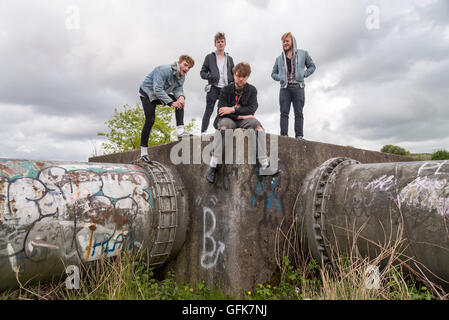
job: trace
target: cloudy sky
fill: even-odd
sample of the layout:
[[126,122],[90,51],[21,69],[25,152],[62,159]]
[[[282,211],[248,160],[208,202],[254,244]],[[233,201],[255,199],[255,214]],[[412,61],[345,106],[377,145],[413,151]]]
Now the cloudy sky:
[[[96,134],[106,131],[105,121],[111,118],[115,107],[139,102],[137,90],[145,76],[156,66],[173,62],[180,54],[187,53],[196,60],[196,66],[188,73],[185,85],[187,99],[185,122],[195,117],[200,123],[205,105],[204,81],[198,75],[205,55],[214,49],[213,36],[218,31],[226,32],[228,50],[235,62],[246,61],[252,65],[253,71],[249,81],[259,89],[259,108],[256,114],[268,132],[279,134],[279,84],[270,77],[275,58],[282,52],[280,36],[289,30],[296,36],[299,47],[308,50],[318,69],[306,82],[305,139],[378,151],[384,144],[395,144],[414,152],[430,152],[442,148],[449,149],[449,0],[423,0],[369,0],[314,1],[298,0],[185,0],[181,1],[119,0],[0,0],[0,158],[85,161],[95,153],[101,155],[103,139]],[[294,136],[292,110],[289,131]]]

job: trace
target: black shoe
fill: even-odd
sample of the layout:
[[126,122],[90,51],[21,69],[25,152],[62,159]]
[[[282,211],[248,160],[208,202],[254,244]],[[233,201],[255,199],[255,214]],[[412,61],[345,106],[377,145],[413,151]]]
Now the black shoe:
[[153,163],[150,159],[148,155],[143,155],[145,156],[141,156],[139,159],[139,161],[145,162],[147,164],[152,165]]
[[206,179],[209,183],[214,184],[216,178],[216,174],[217,168],[211,167],[209,167],[206,173]]

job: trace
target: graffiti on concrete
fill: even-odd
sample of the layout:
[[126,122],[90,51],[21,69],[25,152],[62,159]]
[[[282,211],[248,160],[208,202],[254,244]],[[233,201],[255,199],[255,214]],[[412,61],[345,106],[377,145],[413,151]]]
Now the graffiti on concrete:
[[423,175],[432,175],[430,174],[437,175],[449,175],[449,160],[445,160],[441,162],[437,161],[426,162],[419,168],[418,172],[418,176]]
[[352,179],[348,182],[344,197],[345,202],[350,193],[351,198],[347,202],[349,206],[347,209],[351,216],[355,217],[366,216],[375,216],[395,203],[395,209],[400,210],[407,208],[407,213],[413,216],[417,216],[427,212],[436,212],[442,216],[449,216],[449,161],[437,162],[433,161],[423,163],[415,173],[411,175],[413,180],[404,185],[400,185],[398,181],[401,177],[397,173],[389,175],[385,174],[368,182],[362,182]]
[[[256,207],[259,200],[262,199],[266,201],[266,207],[270,212],[276,208],[282,213],[282,207],[281,202],[279,198],[278,191],[278,181],[279,177],[277,176],[273,177],[267,176],[267,178],[263,177],[259,177],[257,185],[253,193],[251,200],[251,206],[252,208]],[[270,193],[268,196],[267,189]],[[268,184],[267,188],[265,186]]]
[[217,203],[217,199],[214,195],[209,198],[209,206],[201,205],[202,198],[198,196],[196,203],[202,207],[203,213],[203,242],[201,258],[200,262],[202,267],[206,269],[209,269],[215,266],[217,263],[220,255],[224,253],[225,249],[225,244],[220,241],[216,241],[213,236],[213,234],[216,228],[216,218],[213,209]]
[[133,229],[134,224],[145,222],[148,211],[152,209],[152,195],[145,173],[135,166],[128,167],[100,164],[59,163],[55,165],[34,161],[0,160],[0,268],[9,261],[11,268],[15,271],[27,261],[39,262],[53,252],[65,259],[78,257],[85,261],[95,260],[102,256],[108,257],[116,255],[122,250],[130,249],[135,245]]

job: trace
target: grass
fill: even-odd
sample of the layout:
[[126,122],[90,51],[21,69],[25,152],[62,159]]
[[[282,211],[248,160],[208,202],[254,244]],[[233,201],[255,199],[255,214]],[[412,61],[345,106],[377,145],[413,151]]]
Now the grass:
[[111,259],[101,259],[80,269],[80,290],[70,290],[66,288],[65,282],[22,286],[18,289],[0,292],[0,299],[81,300],[202,300],[229,300],[236,299],[259,300],[300,300],[305,299],[324,300],[449,300],[449,295],[441,287],[430,281],[422,274],[408,266],[417,262],[404,254],[406,248],[401,224],[395,229],[396,233],[386,237],[386,243],[382,246],[378,245],[378,255],[370,259],[360,254],[357,245],[362,230],[348,233],[348,241],[351,247],[350,252],[341,252],[336,248],[330,248],[332,264],[323,265],[300,250],[299,245],[305,239],[299,239],[296,218],[293,222],[284,233],[281,223],[276,232],[275,258],[278,265],[278,276],[274,282],[259,284],[252,288],[245,288],[238,297],[228,295],[219,288],[209,287],[202,281],[193,284],[175,281],[175,274],[169,271],[164,279],[158,279],[152,269],[146,266],[146,258],[144,254],[131,256],[124,253]]
[[[287,257],[283,258],[281,280],[276,284],[259,284],[254,288],[249,288],[242,293],[243,299],[254,300],[300,300],[305,299],[320,300],[324,299],[337,300],[420,300],[445,299],[449,297],[440,291],[435,291],[422,283],[404,275],[401,266],[390,266],[380,271],[380,283],[377,288],[371,288],[367,286],[369,275],[366,271],[373,261],[365,259],[356,259],[343,255],[339,260],[336,269],[322,268],[317,261],[312,259],[300,266],[293,266]],[[65,283],[41,284],[14,290],[8,290],[0,294],[0,299],[45,300],[167,300],[230,300],[240,298],[227,295],[221,290],[217,288],[208,288],[203,280],[194,285],[175,281],[175,275],[170,272],[164,280],[157,280],[152,270],[145,267],[143,260],[131,259],[127,255],[123,255],[114,260],[101,260],[81,271],[81,285],[79,290],[70,290],[65,288]]]
[[413,153],[409,156],[416,159],[416,161],[430,161],[432,157],[432,154],[430,153]]
[[146,257],[142,254],[133,257],[124,253],[112,259],[102,259],[81,268],[80,273],[80,289],[67,289],[65,282],[41,285],[41,284],[34,285],[27,288],[23,287],[15,290],[10,290],[0,293],[0,299],[15,299],[28,300],[32,299],[49,300],[175,300],[218,299],[223,300],[233,298],[226,295],[219,290],[207,287],[203,281],[199,282],[195,286],[185,283],[176,282],[174,273],[169,272],[166,278],[162,280],[157,279],[152,269],[146,267]]

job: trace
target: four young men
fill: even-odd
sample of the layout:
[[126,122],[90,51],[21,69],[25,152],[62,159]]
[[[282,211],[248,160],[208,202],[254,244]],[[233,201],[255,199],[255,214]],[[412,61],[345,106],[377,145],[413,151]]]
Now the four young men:
[[[214,40],[216,51],[207,55],[202,66],[200,73],[201,78],[208,81],[206,88],[206,107],[202,121],[201,134],[206,133],[217,99],[218,101],[217,115],[214,122],[215,133],[213,150],[210,165],[206,174],[207,182],[215,183],[216,168],[222,153],[221,137],[226,129],[243,128],[256,131],[258,136],[257,141],[259,146],[257,158],[265,175],[274,175],[279,172],[278,168],[270,168],[266,153],[265,138],[265,133],[261,123],[253,116],[258,107],[256,87],[246,82],[252,70],[248,63],[240,63],[235,66],[232,57],[224,51],[226,44],[225,34],[220,32],[215,35]],[[189,134],[185,132],[183,120],[184,116],[185,96],[183,90],[183,86],[187,72],[194,66],[194,61],[189,55],[181,55],[178,61],[170,65],[157,66],[145,79],[140,87],[139,92],[145,114],[145,122],[141,135],[141,161],[151,164],[147,151],[149,135],[155,120],[156,104],[168,105],[176,108],[175,112],[178,134],[178,138]],[[315,71],[316,67],[308,52],[297,48],[296,40],[290,31],[281,37],[283,50],[280,56],[276,59],[271,76],[275,81],[279,81],[281,86],[279,98],[280,108],[280,124],[282,136],[288,136],[288,121],[292,102],[295,116],[295,138],[303,139],[304,80]]]

